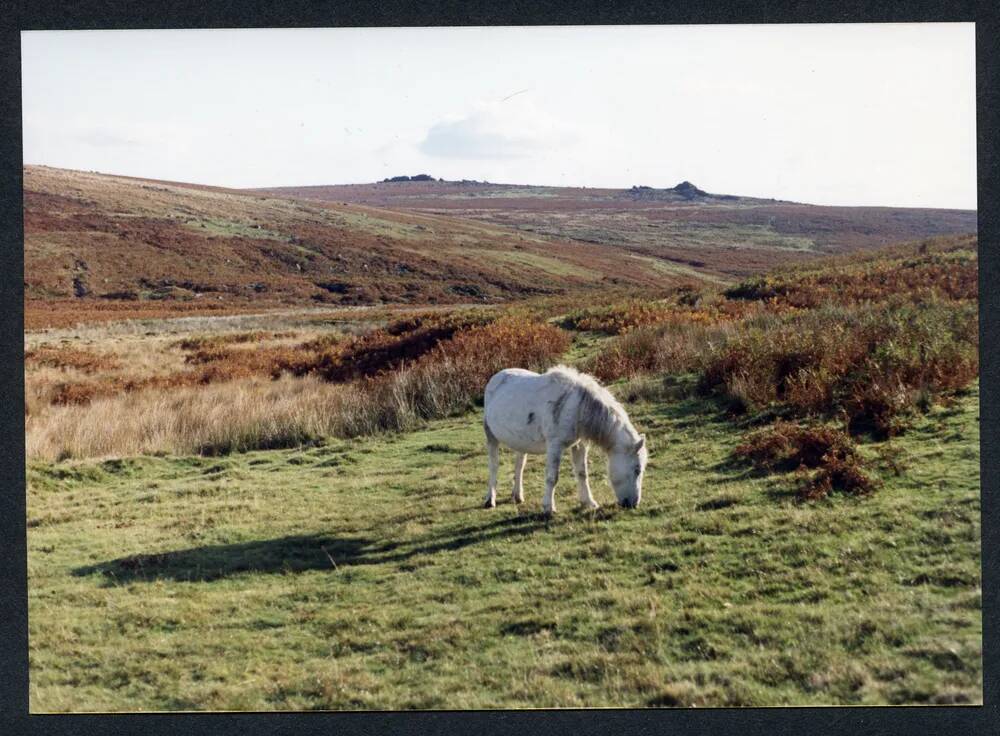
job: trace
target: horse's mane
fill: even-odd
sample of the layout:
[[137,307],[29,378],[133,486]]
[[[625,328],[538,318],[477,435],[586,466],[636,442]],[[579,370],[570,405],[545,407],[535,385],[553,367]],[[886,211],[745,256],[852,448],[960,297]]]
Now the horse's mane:
[[638,435],[631,423],[625,410],[614,396],[594,378],[571,367],[563,365],[558,365],[546,371],[547,375],[566,385],[569,390],[575,390],[579,392],[578,426],[582,436],[606,449],[610,449],[614,443],[618,431],[623,428],[633,437],[637,439]]

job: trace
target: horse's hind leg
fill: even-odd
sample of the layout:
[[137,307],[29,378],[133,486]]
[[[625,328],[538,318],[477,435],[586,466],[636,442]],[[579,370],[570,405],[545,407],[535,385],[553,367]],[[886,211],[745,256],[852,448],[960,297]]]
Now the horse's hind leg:
[[489,473],[488,488],[484,504],[484,508],[493,508],[496,504],[496,489],[499,465],[499,442],[484,421],[484,428],[486,435],[486,441],[488,453]]
[[587,461],[588,447],[584,442],[580,442],[571,448],[571,455],[574,472],[578,485],[580,502],[585,508],[595,509],[599,508],[599,504],[593,499],[589,483]]
[[523,471],[526,460],[526,453],[516,453],[514,461],[514,475],[512,496],[514,503],[519,504],[523,503]]

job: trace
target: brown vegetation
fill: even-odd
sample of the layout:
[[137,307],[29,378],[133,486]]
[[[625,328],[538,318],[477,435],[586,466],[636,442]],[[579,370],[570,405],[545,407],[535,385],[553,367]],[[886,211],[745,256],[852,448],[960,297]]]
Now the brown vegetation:
[[26,367],[44,366],[54,368],[69,368],[88,373],[112,369],[119,367],[119,362],[113,357],[78,348],[42,346],[36,349],[27,350],[24,355]]
[[350,338],[332,341],[328,338],[321,338],[304,343],[297,355],[282,357],[274,361],[271,371],[272,375],[287,371],[297,376],[316,374],[328,381],[340,381],[373,376],[396,369],[413,362],[433,349],[443,341],[449,340],[458,333],[476,326],[488,324],[498,317],[494,313],[465,311],[449,313],[423,313],[397,320],[383,328]]
[[289,331],[279,332],[258,330],[246,332],[229,333],[207,336],[195,336],[182,339],[173,344],[184,351],[193,351],[213,349],[225,345],[253,343],[295,336],[294,332]]
[[586,363],[586,370],[602,380],[607,381],[657,372],[676,373],[687,373],[699,370],[713,346],[724,342],[736,328],[731,324],[698,324],[669,323],[631,331],[614,340],[603,350]]
[[148,320],[169,318],[203,316],[221,316],[259,312],[264,305],[197,301],[114,301],[57,298],[53,299],[36,299],[30,298],[25,300],[24,330],[34,330],[68,328],[86,324],[96,324],[129,320]]
[[[53,421],[82,421],[120,402],[175,407],[177,415],[146,437],[184,436],[188,408],[231,416],[221,404],[209,409],[196,394],[220,398],[226,390],[273,397],[268,385],[294,386],[340,417],[269,424],[253,410],[228,441],[170,439],[169,445],[220,450],[292,440],[321,426],[342,436],[414,426],[414,422],[463,410],[479,397],[486,380],[499,367],[547,365],[568,348],[568,337],[550,319],[568,329],[614,336],[582,366],[605,381],[654,374],[693,374],[702,393],[722,397],[733,411],[840,421],[849,433],[888,436],[904,429],[906,414],[966,385],[978,375],[977,255],[975,237],[946,238],[813,263],[830,214],[757,200],[688,202],[651,198],[626,202],[613,192],[500,192],[481,197],[486,219],[508,217],[513,229],[422,213],[389,212],[364,206],[296,201],[272,196],[28,167],[25,195],[27,326],[57,326],[89,321],[228,314],[295,304],[420,303],[419,310],[401,317],[398,306],[368,309],[364,326],[343,307],[260,323],[237,316],[224,321],[269,328],[161,339],[154,322],[112,325],[107,334],[146,336],[152,351],[70,347],[55,333],[28,349],[28,422],[50,447],[63,444]],[[572,237],[588,241],[587,227],[620,227],[622,240],[601,246],[558,238],[548,228],[558,221]],[[757,272],[778,254],[799,264],[733,285],[719,275]],[[431,302],[494,301],[520,298],[515,304],[462,309],[432,307]],[[790,217],[765,233],[754,218],[776,207]],[[71,454],[98,446],[77,426]],[[579,307],[594,288],[603,296],[598,306]],[[521,215],[543,216],[540,237]],[[878,217],[864,212],[865,228],[878,233]],[[817,227],[812,235],[794,223],[795,216]],[[273,399],[276,416],[292,405]],[[747,237],[746,248],[720,243]],[[463,197],[461,187],[438,202]],[[850,217],[840,224],[853,233]]]
[[817,414],[842,417],[853,434],[868,431],[883,437],[900,432],[902,415],[915,406],[923,394],[937,394],[962,388],[978,375],[978,312],[975,304],[937,304],[871,307],[854,310],[830,307],[744,329],[711,355],[701,373],[700,389],[723,394],[737,411],[757,410],[776,404],[802,415]]
[[878,483],[865,472],[866,464],[849,435],[837,429],[820,425],[801,425],[779,420],[772,425],[752,433],[734,451],[735,456],[749,461],[756,468],[767,471],[796,471],[800,481],[797,496],[803,500],[813,500],[825,497],[835,489],[855,496],[870,493]]
[[977,299],[978,293],[978,265],[976,237],[968,237],[929,241],[904,249],[897,248],[880,252],[877,260],[868,256],[852,259],[845,258],[825,264],[821,269],[799,269],[747,280],[725,291],[727,298],[802,308],[813,308],[829,302],[846,305],[885,301],[891,298],[902,301],[955,300]]
[[740,302],[722,298],[715,294],[683,290],[669,300],[648,301],[630,300],[574,311],[563,320],[563,326],[579,330],[596,331],[613,335],[623,334],[637,328],[658,325],[689,326],[709,326],[734,321],[765,313],[773,314],[795,311],[794,307],[782,304],[768,303]]
[[793,269],[745,283],[724,292],[721,306],[712,295],[686,312],[674,304],[647,305],[624,303],[594,310],[576,321],[580,325],[597,316],[613,329],[642,314],[653,326],[632,328],[590,361],[589,369],[606,380],[652,372],[697,373],[701,392],[723,396],[735,412],[770,410],[840,418],[851,432],[889,436],[903,429],[905,414],[936,396],[963,388],[978,375],[977,257],[974,239],[954,238],[894,248],[878,256],[863,254],[818,267]]
[[[205,364],[195,371],[137,378],[104,377],[100,381],[59,384],[53,404],[34,405],[27,410],[28,456],[49,459],[158,452],[215,453],[293,445],[327,436],[350,437],[378,432],[412,429],[424,420],[466,411],[479,398],[490,375],[501,367],[517,366],[540,369],[556,361],[569,345],[567,333],[550,325],[518,317],[506,317],[486,324],[472,325],[439,342],[408,365],[346,382],[322,381],[319,371],[296,379],[287,375],[272,379],[261,375],[276,362],[279,350],[302,350],[277,346],[252,349],[228,348],[223,359]],[[244,353],[245,361],[239,362],[234,352]]]

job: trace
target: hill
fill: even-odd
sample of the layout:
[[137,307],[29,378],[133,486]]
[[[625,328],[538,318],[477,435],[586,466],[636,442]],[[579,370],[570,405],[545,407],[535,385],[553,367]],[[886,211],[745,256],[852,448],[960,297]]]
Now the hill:
[[627,190],[503,185],[472,181],[444,182],[425,175],[377,184],[241,190],[29,166],[24,171],[26,325],[37,328],[119,318],[206,314],[331,305],[487,303],[599,290],[657,292],[677,286],[728,282],[778,266],[908,239],[976,231],[975,211],[823,207],[706,192],[688,181],[663,190],[641,185]]
[[455,182],[428,181],[382,182],[373,184],[276,188],[261,191],[272,195],[377,206],[423,213],[456,216],[527,232],[622,248],[634,255],[718,275],[741,277],[787,263],[933,236],[977,232],[976,211],[879,207],[831,207],[732,195],[707,193],[688,181],[667,189],[638,185],[626,190],[509,185],[464,180]]
[[208,187],[30,166],[24,168],[25,286],[29,326],[61,324],[70,320],[250,309],[287,305],[484,302],[607,286],[658,288],[703,277],[690,267],[637,267],[641,262],[595,245],[447,216],[310,200]]

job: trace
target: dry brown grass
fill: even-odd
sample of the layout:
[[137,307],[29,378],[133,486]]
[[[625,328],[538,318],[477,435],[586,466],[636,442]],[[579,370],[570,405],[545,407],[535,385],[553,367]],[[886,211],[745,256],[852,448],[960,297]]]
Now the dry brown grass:
[[105,379],[105,386],[117,385],[115,392],[95,393],[77,405],[45,405],[40,401],[27,412],[27,457],[47,460],[159,453],[213,454],[297,445],[326,436],[347,437],[411,429],[428,419],[464,412],[480,397],[489,375],[503,367],[541,368],[554,362],[570,345],[567,335],[554,326],[515,318],[507,318],[469,329],[440,344],[410,366],[348,383],[329,383],[316,376],[267,378],[250,374],[218,381],[204,381],[200,371],[114,384],[114,379]]
[[284,331],[280,332],[257,330],[256,331],[238,332],[213,335],[205,335],[183,338],[172,345],[186,351],[192,351],[215,348],[225,345],[260,343],[295,336],[295,331]]
[[45,411],[26,419],[27,457],[50,460],[87,457],[120,456],[161,453],[181,454],[289,445],[328,434],[339,434],[337,423],[348,424],[359,395],[348,387],[325,384],[315,379],[283,379],[276,382],[259,377],[217,385],[170,390],[155,389],[98,398],[85,405],[48,407]]
[[258,313],[265,307],[278,305],[269,303],[243,303],[155,301],[148,302],[136,301],[104,301],[73,299],[54,299],[50,300],[30,299],[25,301],[24,325],[26,330],[74,328],[82,325],[133,320],[143,320],[201,316],[237,315]]
[[88,373],[118,368],[120,364],[118,360],[112,356],[83,349],[70,347],[45,346],[40,348],[27,350],[24,356],[26,367],[44,366],[54,368],[68,368]]
[[609,343],[605,349],[590,360],[585,366],[586,370],[602,380],[609,381],[624,377],[629,378],[654,372],[685,373],[700,370],[713,346],[724,342],[735,333],[737,328],[731,323],[707,324],[671,324],[635,329]]

